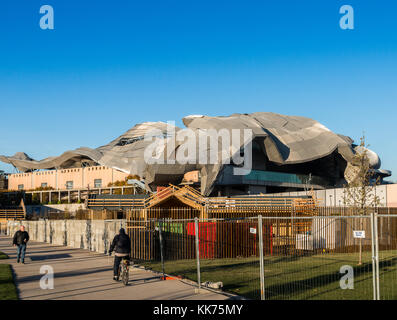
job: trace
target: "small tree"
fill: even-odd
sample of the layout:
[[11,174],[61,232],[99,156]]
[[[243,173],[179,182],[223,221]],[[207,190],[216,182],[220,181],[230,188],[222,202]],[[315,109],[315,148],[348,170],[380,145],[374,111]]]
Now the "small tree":
[[[348,165],[346,172],[346,179],[348,183],[344,188],[344,201],[346,206],[352,208],[356,214],[362,216],[370,214],[374,207],[378,206],[380,202],[379,197],[376,196],[375,190],[375,186],[379,184],[379,180],[373,181],[373,170],[371,169],[370,162],[367,152],[367,146],[363,135],[359,148],[357,148],[352,160]],[[362,240],[360,237],[359,242],[359,259],[358,264],[362,265]],[[363,226],[363,219],[360,218],[359,223],[362,231]]]

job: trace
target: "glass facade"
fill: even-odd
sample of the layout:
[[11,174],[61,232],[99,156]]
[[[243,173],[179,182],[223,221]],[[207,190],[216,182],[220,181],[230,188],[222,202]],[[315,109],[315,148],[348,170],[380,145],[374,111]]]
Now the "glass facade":
[[243,177],[243,184],[261,184],[261,182],[265,182],[284,183],[298,185],[313,185],[328,186],[331,184],[327,180],[317,176],[304,175],[298,174],[284,173],[278,172],[266,171],[252,170],[249,174]]

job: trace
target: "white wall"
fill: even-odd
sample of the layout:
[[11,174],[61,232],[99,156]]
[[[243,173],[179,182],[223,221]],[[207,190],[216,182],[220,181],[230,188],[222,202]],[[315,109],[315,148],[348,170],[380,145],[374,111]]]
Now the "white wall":
[[[314,191],[317,198],[319,200],[320,206],[334,207],[335,206],[344,206],[344,192],[343,188],[338,188],[336,189],[318,190]],[[397,185],[381,185],[375,187],[376,196],[378,196],[380,201],[380,206],[385,207],[392,204],[397,204],[397,192],[394,191],[397,190]],[[268,194],[271,196],[303,196],[308,194],[304,191],[299,192],[291,192]],[[393,205],[391,206],[397,206]]]

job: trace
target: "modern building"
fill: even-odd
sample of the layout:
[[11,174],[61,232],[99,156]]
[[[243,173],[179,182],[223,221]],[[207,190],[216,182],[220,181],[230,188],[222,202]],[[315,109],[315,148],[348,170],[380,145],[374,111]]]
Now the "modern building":
[[[0,156],[0,160],[13,165],[20,173],[10,175],[8,188],[12,190],[50,187],[56,189],[71,189],[104,186],[115,181],[124,179],[130,174],[145,182],[147,189],[155,190],[170,183],[195,186],[204,196],[234,195],[301,191],[311,189],[321,190],[340,187],[355,174],[356,168],[352,161],[355,153],[364,151],[351,138],[334,133],[318,122],[309,118],[264,112],[249,114],[235,114],[225,117],[212,117],[197,115],[185,117],[183,121],[186,127],[182,129],[163,122],[149,122],[138,124],[113,141],[97,149],[81,148],[66,152],[60,156],[37,161],[22,152],[10,157]],[[373,177],[382,179],[391,175],[390,171],[382,170],[379,156],[373,151],[366,149],[370,162]],[[195,142],[192,148],[180,139],[180,136],[187,136]],[[184,158],[185,162],[175,161],[182,150],[187,150],[188,155]],[[211,150],[217,156],[216,161],[212,162]],[[147,160],[147,150],[151,150],[151,159]],[[227,150],[226,162],[222,157]],[[238,162],[238,157],[244,161]]]
[[118,181],[123,181],[127,178],[128,174],[119,171],[112,168],[108,168],[104,166],[94,166],[90,167],[85,167],[54,170],[41,170],[32,172],[28,172],[9,174],[9,181],[8,190],[25,190],[46,189],[61,190],[84,189],[94,189],[106,188],[109,184],[113,184]]
[[5,174],[3,170],[2,172],[0,169],[0,190],[7,190],[8,188],[8,178],[6,174]]

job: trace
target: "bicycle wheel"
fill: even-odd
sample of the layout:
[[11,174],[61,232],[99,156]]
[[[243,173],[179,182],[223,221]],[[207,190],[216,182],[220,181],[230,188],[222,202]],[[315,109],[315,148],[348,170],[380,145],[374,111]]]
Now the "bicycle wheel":
[[124,266],[123,271],[123,278],[122,276],[123,284],[126,285],[127,285],[129,280],[129,276],[128,267],[126,266]]

